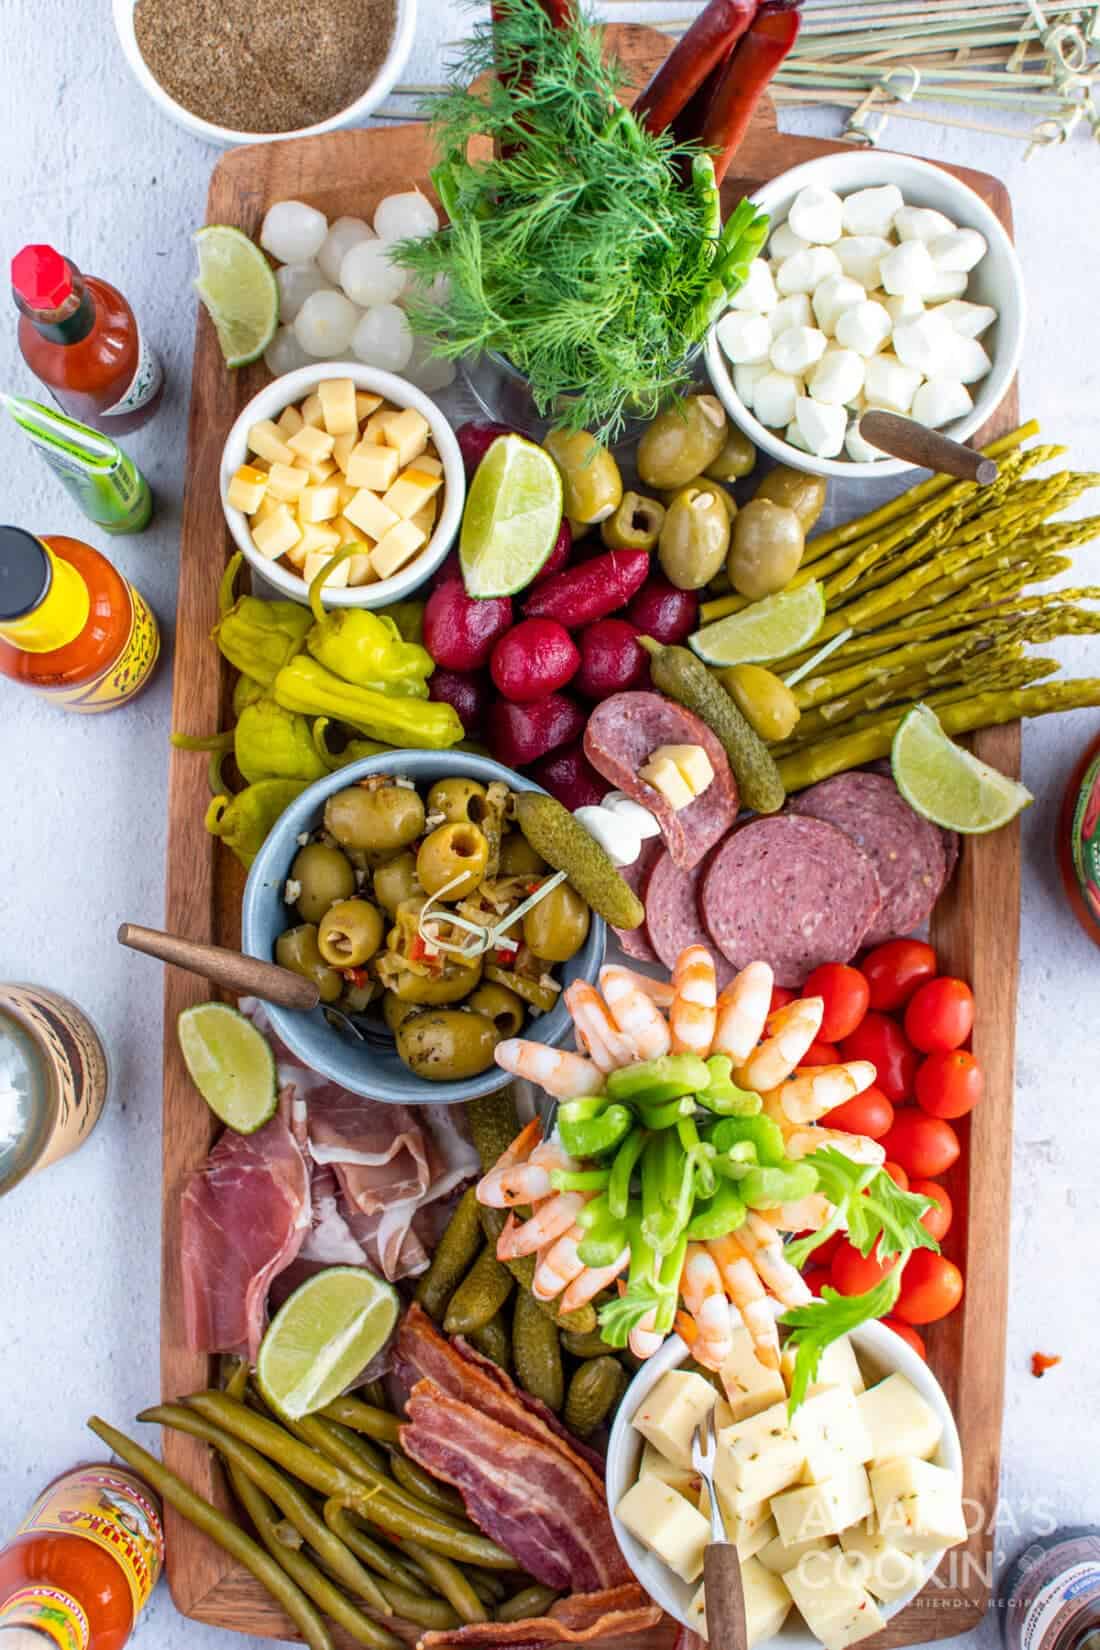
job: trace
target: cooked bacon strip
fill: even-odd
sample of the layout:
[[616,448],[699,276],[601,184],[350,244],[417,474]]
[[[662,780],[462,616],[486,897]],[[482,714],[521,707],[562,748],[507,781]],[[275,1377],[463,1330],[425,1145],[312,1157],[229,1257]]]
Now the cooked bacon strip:
[[606,1467],[604,1457],[569,1431],[549,1406],[517,1385],[506,1371],[479,1352],[462,1337],[456,1337],[454,1343],[464,1360],[481,1370],[534,1417],[539,1419],[572,1451],[593,1468],[602,1485]]
[[616,1588],[594,1593],[577,1594],[555,1601],[545,1616],[507,1623],[484,1622],[449,1630],[428,1632],[419,1639],[418,1650],[462,1650],[466,1647],[507,1647],[518,1650],[527,1644],[586,1643],[605,1638],[623,1636],[657,1626],[661,1616],[661,1608],[653,1603],[638,1584],[630,1583]]

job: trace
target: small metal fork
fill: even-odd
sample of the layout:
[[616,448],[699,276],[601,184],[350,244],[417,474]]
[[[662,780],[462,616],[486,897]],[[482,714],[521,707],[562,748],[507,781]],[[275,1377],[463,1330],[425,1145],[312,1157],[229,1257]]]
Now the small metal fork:
[[704,1553],[704,1589],[707,1635],[712,1650],[748,1650],[744,1598],[740,1561],[736,1547],[729,1539],[722,1508],[715,1488],[714,1475],[717,1457],[717,1433],[713,1407],[695,1429],[692,1445],[692,1465],[707,1488],[711,1523],[710,1541]]

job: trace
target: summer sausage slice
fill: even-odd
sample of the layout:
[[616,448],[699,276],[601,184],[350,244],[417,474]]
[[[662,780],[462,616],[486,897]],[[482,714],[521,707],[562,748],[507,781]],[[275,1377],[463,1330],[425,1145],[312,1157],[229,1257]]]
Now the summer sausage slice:
[[866,943],[873,946],[918,928],[928,917],[945,884],[948,870],[944,839],[939,827],[915,812],[902,797],[892,778],[874,773],[854,772],[835,776],[801,792],[791,803],[791,812],[829,822],[845,832],[871,859],[881,888],[882,910],[866,936]]
[[675,864],[669,852],[664,851],[655,863],[645,890],[646,928],[657,957],[671,972],[680,954],[687,946],[699,944],[705,947],[713,954],[719,990],[731,979],[734,971],[724,957],[715,951],[714,943],[705,928],[700,913],[699,892],[706,868],[702,865],[685,872]]
[[[654,836],[643,840],[639,857],[633,863],[619,867],[619,873],[634,893],[644,901],[646,884],[656,862],[665,852],[662,837]],[[644,922],[639,928],[632,930],[612,928],[621,948],[627,956],[637,961],[654,963],[659,960],[648,937],[647,926]]]
[[[694,868],[731,827],[737,816],[739,804],[738,790],[723,747],[708,727],[694,714],[657,693],[633,691],[612,695],[593,710],[584,735],[584,752],[594,767],[615,787],[650,810],[661,825],[667,849],[676,865],[686,872]],[[659,746],[684,744],[701,746],[708,756],[715,777],[705,791],[682,809],[674,811],[662,794],[638,778],[638,771]]]
[[708,863],[699,891],[699,908],[714,944],[737,970],[758,959],[771,964],[778,985],[797,988],[812,969],[826,962],[851,960],[882,908],[877,878],[870,858],[839,828],[813,818],[785,814],[752,820],[733,834]]

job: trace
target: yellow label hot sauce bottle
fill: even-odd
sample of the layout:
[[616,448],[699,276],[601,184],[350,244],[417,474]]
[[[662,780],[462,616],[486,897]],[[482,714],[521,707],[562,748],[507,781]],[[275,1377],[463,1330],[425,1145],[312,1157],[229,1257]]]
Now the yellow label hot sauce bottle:
[[124,705],[143,688],[153,672],[159,654],[159,634],[155,618],[139,592],[100,553],[82,541],[59,535],[37,536],[16,527],[0,525],[0,674],[38,691],[68,709],[84,712],[103,712]]

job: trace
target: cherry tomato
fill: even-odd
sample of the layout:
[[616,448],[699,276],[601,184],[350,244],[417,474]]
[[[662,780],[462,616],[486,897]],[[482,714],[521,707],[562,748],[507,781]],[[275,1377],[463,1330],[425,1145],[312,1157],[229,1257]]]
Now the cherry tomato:
[[935,1206],[922,1217],[922,1223],[937,1242],[941,1242],[949,1229],[953,1218],[953,1208],[949,1195],[940,1183],[930,1180],[914,1180],[909,1183],[909,1191],[916,1195],[932,1199]]
[[771,999],[769,1007],[769,1014],[773,1013],[796,999],[799,994],[795,991],[775,984],[772,989]]
[[963,1295],[963,1277],[957,1266],[943,1256],[926,1249],[917,1249],[910,1255],[903,1272],[899,1297],[895,1307],[895,1315],[909,1324],[927,1324],[945,1317],[957,1307]]
[[930,1117],[917,1109],[903,1109],[896,1114],[892,1127],[882,1139],[888,1158],[899,1164],[911,1178],[930,1178],[942,1174],[957,1160],[960,1150],[957,1134],[948,1122]]
[[865,1257],[847,1240],[842,1240],[830,1263],[831,1283],[840,1293],[846,1295],[862,1294],[873,1288],[894,1265],[894,1260],[884,1263],[876,1258],[875,1253]]
[[816,1038],[799,1063],[800,1067],[815,1067],[839,1064],[840,1060],[839,1050],[832,1043]]
[[871,1009],[880,1011],[897,1009],[907,1002],[920,985],[937,974],[938,963],[932,947],[919,940],[899,938],[881,944],[866,955],[858,966],[868,982]]
[[971,1034],[974,1018],[974,998],[969,986],[961,980],[950,977],[940,977],[921,986],[910,1000],[905,1013],[905,1031],[911,1042],[924,1053],[943,1052],[959,1048]]
[[909,1325],[893,1317],[889,1317],[881,1320],[884,1325],[890,1329],[910,1346],[923,1361],[927,1361],[925,1344],[918,1332]]
[[973,1054],[963,1048],[929,1054],[918,1069],[915,1080],[915,1097],[920,1107],[932,1117],[954,1119],[970,1112],[982,1096],[984,1081],[983,1071]]
[[910,1182],[905,1170],[898,1164],[888,1160],[882,1164],[883,1171],[904,1191],[911,1189]]
[[803,984],[802,995],[807,997],[820,996],[824,999],[825,1007],[820,1035],[829,1041],[835,1041],[851,1034],[863,1019],[869,1005],[869,988],[867,980],[860,971],[846,964],[833,963],[822,965],[814,969]]
[[814,1296],[819,1297],[823,1286],[833,1282],[828,1266],[808,1264],[802,1273],[803,1280]]
[[842,1232],[836,1232],[811,1252],[809,1266],[819,1265],[827,1269],[836,1251],[843,1242],[847,1241]]
[[895,1103],[909,1098],[919,1059],[902,1030],[895,1021],[878,1012],[869,1011],[853,1034],[843,1040],[840,1046],[843,1060],[869,1060],[876,1068],[878,1086],[888,1099]]
[[874,1140],[879,1140],[888,1132],[894,1121],[894,1107],[881,1089],[873,1085],[861,1093],[826,1114],[821,1120],[824,1126],[855,1134],[863,1134]]

